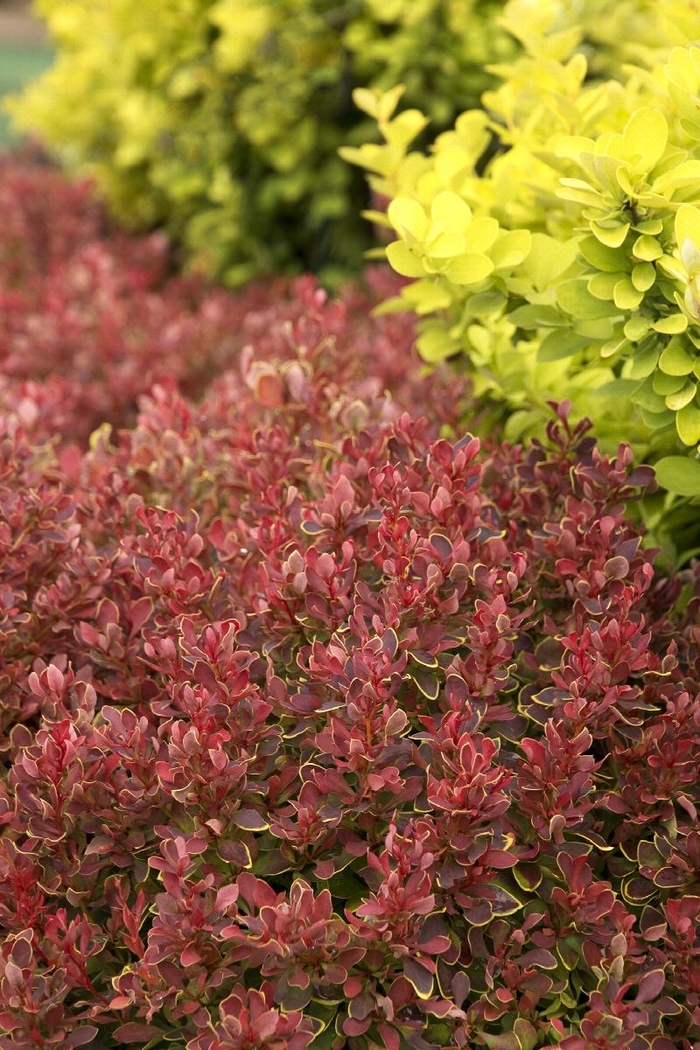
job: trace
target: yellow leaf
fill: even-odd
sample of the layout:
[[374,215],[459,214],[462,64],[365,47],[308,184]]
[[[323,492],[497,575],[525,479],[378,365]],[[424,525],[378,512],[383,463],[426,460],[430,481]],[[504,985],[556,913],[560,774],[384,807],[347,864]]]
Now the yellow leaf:
[[493,271],[493,263],[487,256],[478,254],[464,254],[456,259],[445,268],[444,272],[446,277],[455,284],[464,285],[479,283]]
[[[670,409],[679,413],[687,407],[691,407],[698,411],[697,405],[690,405],[695,400],[696,388],[695,382],[689,381],[679,392],[672,394],[666,396],[665,400],[666,406]],[[689,433],[691,428],[689,421],[696,418],[695,413],[683,418],[688,421],[683,428],[685,433]],[[679,429],[679,436],[684,440],[680,426]]]
[[457,233],[440,233],[437,237],[428,239],[426,246],[426,255],[432,258],[440,259],[443,258],[452,258],[463,253],[466,247],[464,235]]
[[675,235],[678,246],[683,249],[684,244],[687,240],[694,246],[696,250],[700,250],[700,210],[692,205],[688,204],[684,204],[677,210],[675,221]]
[[505,269],[517,266],[527,258],[532,245],[532,233],[528,230],[514,230],[510,231],[501,231],[494,244],[490,249],[490,256],[496,269]]
[[639,170],[650,172],[663,155],[668,141],[668,125],[662,112],[658,109],[643,107],[635,112],[628,121],[623,132],[623,142],[626,156],[633,161]]
[[436,195],[431,205],[430,212],[433,223],[445,230],[454,230],[465,231],[470,225],[472,221],[472,211],[468,204],[454,192],[446,190]]
[[378,98],[377,93],[367,88],[357,87],[352,93],[352,98],[356,107],[374,119],[378,119]]
[[602,223],[591,221],[591,230],[598,240],[605,245],[612,248],[618,248],[623,244],[629,230],[629,223],[606,225]]
[[535,232],[531,238],[531,248],[526,258],[524,268],[535,288],[541,291],[548,289],[551,285],[556,284],[559,277],[568,270],[575,260],[577,251],[577,242],[575,238],[562,242],[543,233]]
[[389,220],[396,231],[406,239],[409,243],[424,242],[428,228],[428,219],[422,206],[416,201],[410,198],[402,197],[396,197],[389,205],[387,212]]
[[424,277],[427,271],[421,259],[414,254],[406,243],[402,241],[397,241],[388,245],[386,249],[386,256],[393,269],[402,276],[409,277]]
[[629,277],[626,277],[616,283],[613,294],[613,299],[617,308],[626,311],[635,309],[643,299],[643,293],[637,290]]
[[386,141],[392,146],[402,149],[408,145],[426,126],[430,122],[419,110],[413,109],[404,111],[391,121],[386,123],[383,132]]
[[496,219],[492,217],[485,216],[477,218],[473,221],[467,232],[467,238],[470,252],[475,252],[482,253],[488,250],[493,244],[499,232],[500,227]]

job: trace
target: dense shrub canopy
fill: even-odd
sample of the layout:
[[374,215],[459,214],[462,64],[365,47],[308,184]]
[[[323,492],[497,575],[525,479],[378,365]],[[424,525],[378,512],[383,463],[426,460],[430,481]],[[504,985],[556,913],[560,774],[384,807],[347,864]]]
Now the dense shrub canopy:
[[[700,497],[700,287],[700,211],[697,190],[700,174],[698,7],[671,3],[628,5],[532,3],[513,0],[505,8],[505,23],[523,42],[523,53],[494,68],[501,83],[482,95],[482,107],[461,113],[451,130],[438,136],[427,152],[409,145],[424,123],[420,110],[395,110],[400,92],[355,92],[357,104],[374,116],[385,141],[343,150],[345,157],[366,167],[383,209],[369,213],[390,228],[387,258],[397,272],[413,280],[388,308],[409,309],[420,318],[418,348],[427,362],[449,359],[472,376],[476,393],[510,441],[542,434],[549,416],[548,402],[565,390],[572,401],[574,418],[592,417],[601,446],[612,452],[620,440],[630,441],[636,456],[657,465],[660,485],[681,497]],[[626,63],[606,63],[609,52],[584,46],[591,11],[639,8],[622,35],[628,46]],[[614,41],[614,29],[600,21],[601,34]],[[667,505],[660,503],[652,510],[656,520]]]
[[[420,381],[413,351],[413,322],[409,316],[380,319],[371,317],[371,307],[403,284],[384,269],[367,270],[362,284],[345,288],[343,301],[331,301],[308,277],[293,281],[281,278],[252,284],[235,296],[199,279],[180,279],[173,271],[177,259],[162,233],[143,237],[127,236],[109,223],[89,181],[72,183],[47,166],[10,159],[0,163],[0,204],[5,218],[0,233],[0,403],[6,411],[19,412],[22,425],[34,441],[55,437],[85,445],[91,433],[104,422],[116,428],[134,423],[138,398],[155,383],[173,383],[186,395],[199,396],[213,378],[238,365],[241,352],[254,341],[258,353],[283,361],[301,345],[315,346],[332,339],[342,365],[331,378],[342,383],[354,375],[358,400],[390,389],[400,409],[426,408],[426,392],[436,391],[432,412],[434,420],[456,420],[467,383],[443,377],[429,386]],[[276,381],[269,376],[260,381],[270,389]],[[449,381],[451,397],[442,397]],[[268,389],[267,398],[282,396]],[[331,406],[333,386],[326,394]]]
[[235,285],[257,274],[311,268],[337,278],[338,272],[358,271],[362,249],[370,246],[370,233],[357,214],[367,201],[362,179],[336,156],[341,143],[359,144],[371,130],[350,99],[353,87],[388,89],[401,82],[407,86],[407,102],[429,115],[433,135],[449,126],[459,112],[480,105],[481,93],[495,83],[493,68],[515,57],[542,25],[553,24],[557,47],[575,46],[590,59],[592,73],[599,78],[618,75],[625,61],[650,62],[667,47],[679,42],[695,17],[693,5],[669,0],[588,0],[584,3],[549,0],[350,0],[121,0],[36,0],[36,10],[44,17],[56,47],[56,64],[27,90],[14,111],[21,127],[38,134],[69,166],[93,173],[117,215],[132,226],[164,225],[183,246],[191,262]]
[[[142,389],[136,420],[127,401],[107,400],[104,423],[85,447],[73,401],[62,424],[59,405],[90,374],[94,396],[115,383],[101,363],[104,318],[90,314],[90,337],[79,343],[89,300],[69,237],[56,243],[54,263],[27,288],[32,237],[0,231],[13,244],[16,294],[30,297],[39,328],[55,302],[76,322],[78,357],[45,337],[66,368],[63,381],[9,377],[0,410],[0,1020],[0,1047],[78,1047],[98,1036],[104,1046],[221,1050],[268,1048],[355,1050],[484,1046],[502,1050],[693,1050],[700,1039],[700,927],[698,570],[663,579],[624,512],[625,504],[653,482],[649,468],[633,469],[628,448],[606,459],[561,405],[543,444],[485,447],[455,430],[462,408],[453,376],[419,374],[404,321],[359,319],[304,278],[267,303],[262,287],[226,304],[240,325],[227,367],[207,325],[207,289],[194,292],[184,336],[174,340],[168,359],[174,376]],[[115,285],[130,303],[143,246],[121,253],[103,237],[93,248],[110,262],[95,285],[112,311]],[[198,330],[217,368],[195,398],[177,386]],[[162,316],[169,286],[165,275],[139,325]],[[81,223],[98,234],[81,188]]]
[[337,157],[337,148],[348,139],[360,141],[368,127],[350,99],[353,87],[371,85],[385,88],[405,79],[417,105],[420,99],[440,127],[446,127],[460,109],[477,104],[480,92],[492,81],[485,64],[507,58],[517,45],[495,22],[502,5],[496,0],[249,0],[117,0],[37,0],[37,10],[45,19],[56,45],[56,65],[31,86],[15,111],[23,127],[36,133],[69,165],[94,174],[116,213],[131,226],[163,225],[182,243],[191,262],[235,285],[259,273],[323,269],[328,277],[359,269],[362,250],[370,246],[369,231],[357,215],[367,198],[362,179]]

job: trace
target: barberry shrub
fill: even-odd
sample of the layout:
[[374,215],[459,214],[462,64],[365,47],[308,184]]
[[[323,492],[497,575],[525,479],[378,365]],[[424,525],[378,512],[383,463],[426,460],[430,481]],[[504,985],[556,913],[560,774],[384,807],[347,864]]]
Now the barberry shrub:
[[261,273],[323,268],[327,275],[360,270],[362,250],[370,246],[367,229],[357,218],[367,193],[362,179],[337,157],[337,149],[348,137],[361,142],[369,127],[350,100],[353,87],[373,85],[385,88],[406,79],[416,104],[427,98],[432,117],[445,128],[461,109],[476,104],[481,90],[494,80],[485,66],[511,57],[518,45],[498,24],[500,0],[364,0],[349,4],[327,0],[185,0],[165,5],[159,0],[116,0],[96,4],[89,0],[36,0],[36,10],[45,20],[56,50],[56,65],[29,87],[12,110],[21,127],[36,134],[70,166],[94,175],[119,218],[135,226],[163,225],[183,245],[191,264],[236,285]]
[[422,375],[394,318],[360,329],[354,354],[352,305],[333,304],[307,279],[293,285],[294,306],[261,304],[246,320],[248,345],[193,399],[170,378],[144,391],[134,425],[103,426],[80,448],[70,427],[52,441],[25,397],[0,406],[0,1048],[117,1046],[185,1050],[389,1050],[488,1047],[498,1050],[692,1050],[700,1039],[700,849],[697,756],[700,745],[699,571],[664,579],[623,508],[653,481],[649,468],[632,469],[629,448],[604,457],[562,406],[539,445],[485,447],[456,431],[460,408],[453,376]]
[[[697,118],[700,67],[697,6],[661,2],[636,19],[629,5],[508,2],[503,22],[524,45],[521,55],[494,68],[502,83],[482,95],[482,106],[459,115],[453,129],[438,136],[428,154],[398,136],[404,127],[422,128],[421,111],[396,111],[401,92],[356,91],[355,101],[376,120],[385,142],[344,149],[344,157],[366,168],[382,206],[369,214],[389,228],[388,261],[412,281],[388,308],[408,309],[420,317],[419,350],[429,363],[449,358],[473,376],[476,395],[489,405],[493,422],[512,440],[543,433],[552,397],[570,396],[575,418],[591,417],[601,446],[612,451],[620,440],[630,441],[636,455],[658,465],[659,482],[683,498],[700,496],[700,394],[697,383],[700,372],[700,212],[697,189],[700,172],[700,125]],[[606,11],[614,21],[613,7],[626,22],[627,62],[607,67],[588,46],[583,28],[593,14],[602,36]],[[569,24],[583,6],[591,10],[579,26]]]
[[16,414],[32,444],[59,438],[65,458],[69,444],[85,447],[92,432],[106,422],[116,429],[135,423],[139,397],[157,383],[172,384],[189,397],[199,397],[212,379],[238,363],[246,347],[254,342],[262,397],[281,397],[274,369],[298,351],[299,346],[334,342],[341,366],[330,379],[342,385],[355,375],[357,398],[393,391],[394,411],[427,410],[425,396],[434,396],[431,416],[446,423],[457,420],[467,385],[446,378],[427,386],[420,381],[412,348],[414,329],[411,317],[372,318],[372,306],[398,292],[403,281],[384,268],[370,268],[354,286],[345,286],[342,300],[330,300],[310,277],[252,283],[235,295],[198,278],[177,276],[177,254],[162,233],[137,238],[115,228],[96,199],[94,187],[88,180],[72,181],[28,152],[0,158],[0,205],[4,218],[0,231],[0,407]]
[[[491,65],[508,62],[522,50],[522,42],[503,19],[503,0],[183,0],[165,5],[159,0],[35,0],[35,9],[45,20],[56,49],[56,64],[12,106],[18,125],[37,134],[67,165],[95,175],[114,212],[133,226],[164,225],[183,247],[191,263],[236,285],[258,274],[298,268],[320,270],[328,277],[360,269],[361,252],[372,240],[357,214],[368,198],[362,177],[338,159],[337,148],[345,142],[360,145],[372,128],[350,101],[353,88],[387,89],[404,82],[409,104],[425,110],[435,132],[449,127],[459,112],[479,105],[482,92],[497,83]],[[677,41],[677,0],[590,0],[578,5],[540,0],[516,20],[522,32],[552,12],[561,39],[580,39],[597,76],[612,75],[625,63]],[[400,150],[417,126],[410,118],[393,126],[395,148]],[[685,20],[692,23],[694,7],[688,3]]]

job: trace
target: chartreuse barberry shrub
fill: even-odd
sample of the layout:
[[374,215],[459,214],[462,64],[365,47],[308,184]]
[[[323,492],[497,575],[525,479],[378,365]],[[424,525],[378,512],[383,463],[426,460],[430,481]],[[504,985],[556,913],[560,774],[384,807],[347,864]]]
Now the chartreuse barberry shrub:
[[34,132],[70,166],[93,174],[118,217],[135,226],[163,226],[182,243],[193,265],[236,285],[259,273],[322,268],[328,273],[359,269],[362,249],[369,246],[366,228],[356,217],[366,195],[363,181],[339,160],[336,150],[349,136],[361,141],[368,129],[349,98],[353,87],[371,85],[385,88],[404,80],[442,128],[462,109],[476,104],[481,90],[491,82],[486,63],[508,59],[516,49],[515,41],[496,23],[502,5],[496,0],[262,0],[183,0],[165,5],[158,0],[38,0],[36,10],[45,20],[56,47],[56,64],[30,88],[12,110],[21,128]]
[[[473,376],[476,390],[510,439],[544,431],[550,398],[570,397],[575,418],[590,416],[602,445],[612,450],[619,440],[630,441],[637,456],[657,463],[661,485],[685,497],[700,495],[700,468],[696,455],[700,440],[700,294],[697,287],[700,270],[700,125],[697,114],[700,73],[697,5],[656,4],[650,21],[630,19],[623,35],[627,64],[600,69],[580,33],[561,29],[574,5],[552,2],[537,7],[521,0],[510,0],[504,11],[505,25],[524,42],[522,55],[495,68],[502,83],[482,95],[482,107],[461,114],[452,130],[438,136],[428,154],[398,143],[393,129],[420,122],[419,111],[395,113],[401,90],[355,93],[356,103],[376,119],[386,144],[344,149],[344,156],[368,169],[375,193],[390,201],[386,210],[369,213],[391,230],[386,255],[394,269],[413,280],[387,308],[409,309],[422,318],[418,346],[426,362],[454,359]],[[602,39],[611,5],[591,4],[601,16],[596,23]],[[647,32],[653,21],[657,27],[656,44]],[[628,14],[632,5],[613,5]]]
[[440,438],[434,404],[454,401],[435,375],[408,379],[412,414],[402,413],[334,341],[298,342],[284,356],[271,354],[262,338],[195,403],[165,384],[152,388],[132,429],[102,430],[65,467],[55,444],[33,443],[19,409],[0,412],[0,654],[2,681],[0,748],[0,1046],[72,1048],[98,1038],[104,1046],[189,1050],[437,1048],[691,1050],[700,1038],[700,905],[698,569],[671,580],[659,576],[622,508],[652,482],[649,468],[632,469],[629,448],[604,457],[561,407],[545,443],[480,450],[476,438]]

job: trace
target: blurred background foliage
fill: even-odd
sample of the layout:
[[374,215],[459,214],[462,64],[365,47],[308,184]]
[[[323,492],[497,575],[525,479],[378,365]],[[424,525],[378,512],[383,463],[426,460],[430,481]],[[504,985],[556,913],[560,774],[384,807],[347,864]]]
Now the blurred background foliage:
[[56,64],[11,105],[17,128],[38,135],[68,169],[93,174],[118,218],[137,228],[161,225],[181,244],[188,264],[236,285],[259,273],[313,270],[329,281],[360,266],[362,250],[372,245],[372,230],[357,217],[368,201],[365,180],[337,156],[341,144],[363,142],[372,126],[352,102],[352,89],[365,84],[385,89],[405,82],[408,100],[425,108],[437,130],[447,127],[459,111],[477,105],[483,89],[496,82],[485,66],[511,57],[520,45],[496,22],[503,5],[493,0],[172,0],[165,5],[159,0],[37,0],[36,11],[44,19],[56,48]]

